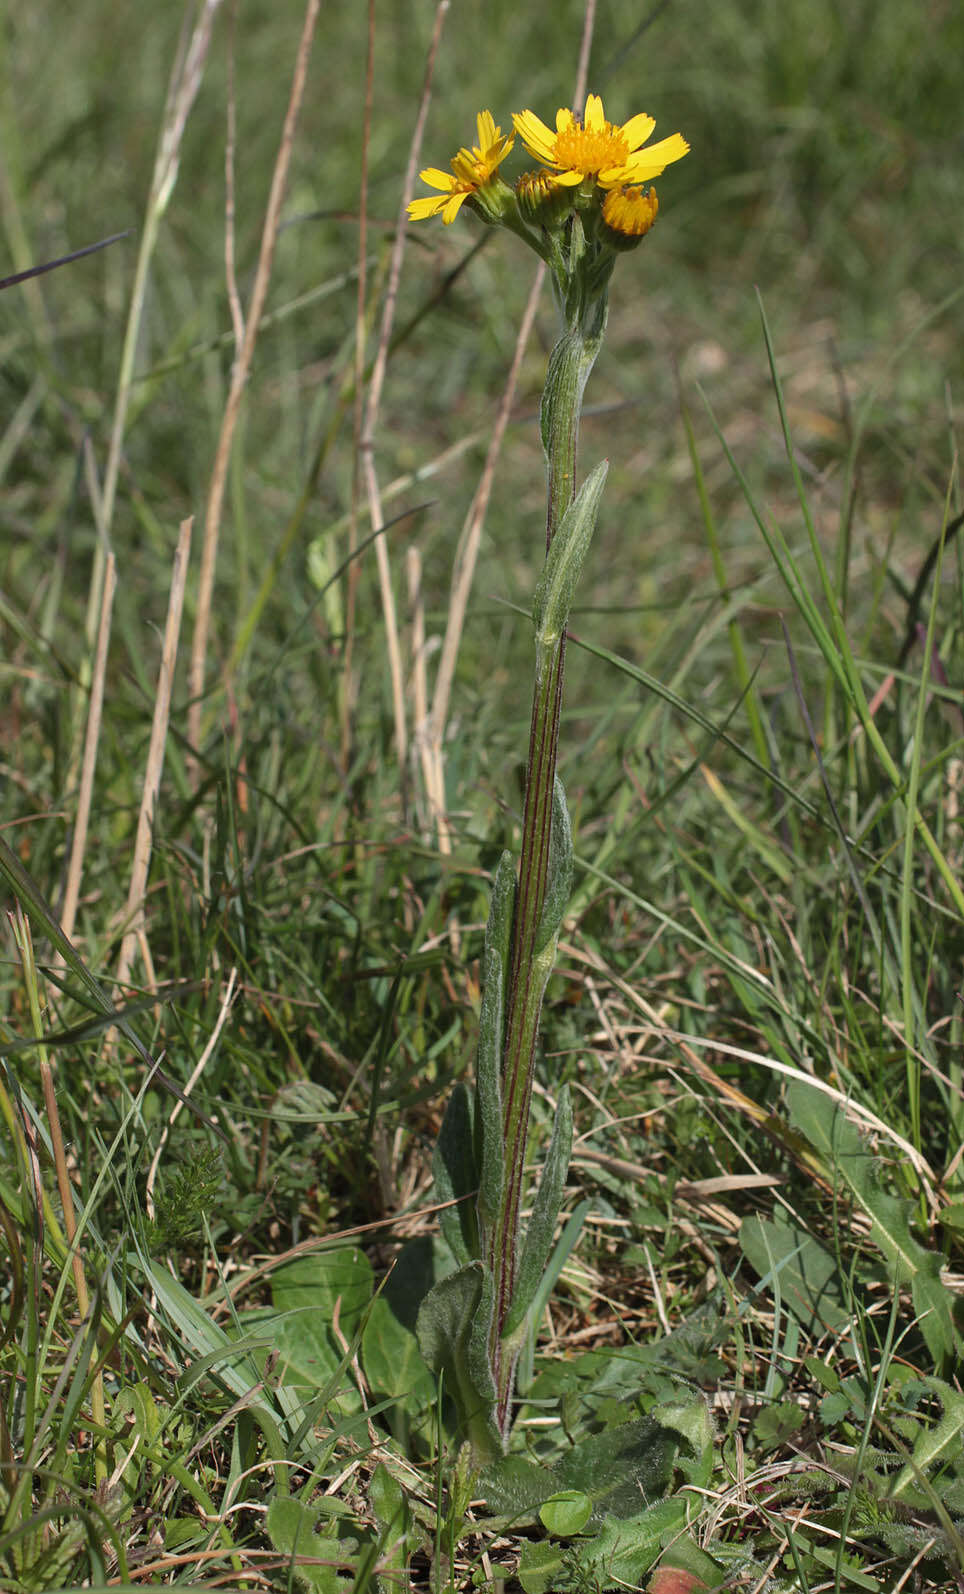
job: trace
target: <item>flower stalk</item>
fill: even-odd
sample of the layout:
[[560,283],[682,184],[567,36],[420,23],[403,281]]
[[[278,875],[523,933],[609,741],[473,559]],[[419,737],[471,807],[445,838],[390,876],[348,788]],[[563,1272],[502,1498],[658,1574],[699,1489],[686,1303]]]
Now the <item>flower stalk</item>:
[[[517,1277],[520,1216],[538,1026],[545,988],[555,960],[557,929],[545,945],[539,945],[549,877],[550,846],[565,664],[566,633],[564,625],[554,634],[536,637],[536,656],[517,896],[511,946],[505,1043],[502,1072],[504,1162],[507,1172],[502,1207],[491,1236],[489,1262],[495,1281],[495,1309],[491,1333],[491,1350],[498,1394],[497,1418],[501,1431],[507,1432],[515,1360],[519,1351],[503,1339]],[[547,556],[575,498],[577,448],[583,393],[603,337],[605,313],[597,334],[587,336],[578,324],[563,335],[550,356],[542,410],[543,439],[547,463]]]
[[562,108],[554,133],[529,109],[513,116],[515,131],[541,166],[510,188],[497,171],[514,145],[486,110],[477,117],[478,145],[458,151],[449,173],[430,167],[421,176],[437,193],[408,207],[413,220],[439,215],[449,225],[464,206],[489,225],[503,225],[529,244],[549,266],[565,329],[549,358],[541,411],[541,430],[547,468],[546,555],[534,598],[535,667],[520,858],[504,853],[496,873],[482,962],[483,985],[475,1091],[457,1084],[449,1101],[432,1164],[442,1229],[457,1266],[427,1293],[416,1328],[423,1357],[441,1375],[458,1408],[460,1429],[476,1469],[496,1459],[508,1449],[516,1368],[523,1345],[535,1336],[537,1308],[563,1264],[551,1251],[571,1151],[572,1119],[567,1087],[559,1092],[555,1124],[525,1231],[521,1222],[532,1089],[541,1009],[571,888],[573,859],[570,823],[563,788],[556,774],[569,609],[593,532],[607,467],[600,463],[577,488],[577,448],[584,391],[605,334],[610,279],[618,255],[637,246],[656,220],[656,195],[643,186],[689,149],[679,133],[644,148],[655,123],[642,113],[621,126],[606,121],[600,98],[589,95],[582,117]]

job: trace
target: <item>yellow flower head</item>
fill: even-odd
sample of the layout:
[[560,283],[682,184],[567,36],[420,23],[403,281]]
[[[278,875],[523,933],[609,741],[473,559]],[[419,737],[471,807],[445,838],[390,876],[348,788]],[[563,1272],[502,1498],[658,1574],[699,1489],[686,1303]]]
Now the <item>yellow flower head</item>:
[[477,115],[478,145],[471,149],[461,148],[451,161],[451,174],[436,168],[427,168],[420,172],[420,179],[430,186],[442,190],[441,194],[412,200],[407,208],[410,220],[425,219],[441,213],[445,224],[452,223],[463,203],[487,184],[513,146],[514,138],[510,135],[504,136],[487,109]]
[[655,127],[654,118],[640,113],[621,126],[607,122],[600,96],[588,94],[582,119],[566,108],[557,111],[555,134],[530,109],[513,115],[516,130],[529,152],[551,169],[559,183],[574,186],[591,177],[604,190],[647,182],[661,173],[667,165],[683,157],[690,148],[681,134],[674,134],[645,150],[641,148]]
[[621,187],[607,191],[602,206],[602,217],[607,227],[628,241],[637,242],[649,231],[655,221],[658,211],[658,199],[652,188],[645,192],[639,187]]

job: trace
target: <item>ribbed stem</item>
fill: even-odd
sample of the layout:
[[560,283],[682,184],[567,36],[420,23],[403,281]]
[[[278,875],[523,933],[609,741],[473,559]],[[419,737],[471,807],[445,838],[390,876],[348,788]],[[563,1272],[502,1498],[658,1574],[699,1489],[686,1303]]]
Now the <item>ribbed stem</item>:
[[[522,1198],[536,1040],[544,990],[554,961],[554,940],[537,954],[536,945],[546,897],[551,819],[564,677],[565,631],[549,651],[540,650],[534,686],[517,898],[511,946],[502,1083],[505,1182],[501,1207],[490,1237],[489,1260],[495,1283],[495,1309],[490,1350],[497,1388],[497,1419],[502,1434],[507,1435],[516,1352],[501,1339],[515,1286],[519,1252],[519,1217]],[[574,498],[578,430],[584,389],[602,339],[602,327],[597,325],[588,338],[577,327],[563,335],[550,357],[542,409],[542,431],[548,467],[547,550]]]

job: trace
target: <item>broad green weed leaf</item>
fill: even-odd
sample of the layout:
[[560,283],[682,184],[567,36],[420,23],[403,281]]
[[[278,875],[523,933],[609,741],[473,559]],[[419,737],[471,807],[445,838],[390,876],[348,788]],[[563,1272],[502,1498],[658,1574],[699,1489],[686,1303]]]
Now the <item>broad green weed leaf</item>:
[[537,1463],[519,1454],[510,1454],[496,1460],[484,1470],[477,1483],[478,1492],[485,1500],[492,1515],[506,1518],[510,1525],[522,1525],[535,1521],[538,1511],[545,1502],[564,1487],[552,1468]]
[[[713,1594],[713,1591],[722,1590],[729,1581],[726,1571],[687,1535],[674,1534],[668,1547],[660,1558],[658,1571],[649,1587],[652,1594],[672,1594],[676,1589],[682,1594],[702,1594]],[[686,1574],[685,1583],[678,1578],[671,1582],[669,1577],[674,1573]],[[662,1573],[668,1574],[661,1578]]]
[[357,1544],[353,1541],[346,1542],[342,1550],[338,1536],[336,1524],[331,1524],[328,1533],[318,1533],[316,1523],[325,1520],[317,1506],[309,1506],[297,1498],[276,1495],[267,1509],[265,1524],[269,1538],[277,1551],[288,1558],[290,1569],[297,1583],[312,1594],[348,1594],[354,1587],[354,1576],[339,1571],[339,1563],[349,1566],[357,1557]]
[[399,1321],[384,1295],[379,1295],[373,1303],[362,1334],[362,1362],[366,1378],[376,1399],[389,1397],[403,1404],[414,1421],[431,1407],[436,1397],[437,1381],[423,1360],[414,1334]]
[[340,1334],[350,1341],[358,1331],[373,1294],[373,1276],[371,1264],[358,1247],[340,1247],[300,1258],[274,1271],[271,1278],[272,1300],[277,1313],[298,1313],[318,1315],[331,1324],[337,1307]]
[[433,1285],[457,1270],[446,1242],[440,1235],[423,1235],[403,1245],[383,1286],[381,1294],[401,1324],[415,1334],[419,1308]]
[[[677,1416],[665,1427],[650,1417],[631,1421],[584,1438],[552,1466],[541,1465],[519,1456],[504,1457],[486,1469],[479,1481],[479,1489],[493,1512],[514,1521],[529,1521],[556,1492],[578,1491],[593,1502],[592,1522],[600,1526],[606,1516],[631,1518],[638,1514],[640,1503],[661,1499],[672,1484],[674,1465],[679,1465],[681,1441],[689,1452],[693,1449],[688,1438],[676,1428]],[[698,1436],[708,1418],[685,1417],[686,1426]]]
[[411,1518],[406,1496],[399,1482],[383,1463],[379,1463],[372,1476],[370,1487],[370,1498],[380,1532],[377,1560],[380,1570],[377,1581],[380,1594],[397,1594],[409,1584],[407,1575],[409,1555],[408,1536]]
[[600,1523],[605,1516],[634,1517],[641,1503],[660,1499],[671,1485],[674,1463],[679,1447],[679,1436],[650,1417],[625,1423],[584,1439],[562,1458],[553,1471],[558,1479],[557,1487],[582,1489],[594,1502],[594,1522]]
[[835,1259],[813,1236],[778,1212],[772,1220],[753,1215],[742,1222],[739,1238],[743,1254],[763,1280],[774,1275],[782,1301],[806,1330],[841,1332],[850,1320]]
[[[272,1298],[277,1316],[272,1327],[273,1341],[281,1357],[279,1370],[286,1386],[298,1386],[302,1391],[319,1391],[338,1376],[346,1361],[346,1345],[350,1346],[359,1334],[373,1294],[372,1267],[362,1252],[350,1246],[301,1258],[277,1270],[272,1279]],[[360,1397],[354,1385],[345,1377],[338,1392],[338,1405],[349,1412],[360,1408]],[[337,1311],[338,1334],[333,1330]]]
[[561,1543],[525,1544],[517,1577],[527,1594],[558,1594],[564,1590],[588,1589],[599,1590],[640,1588],[645,1575],[659,1558],[667,1542],[677,1538],[685,1527],[687,1518],[687,1502],[678,1497],[657,1502],[626,1518],[606,1517],[595,1534]]
[[494,1309],[492,1276],[482,1262],[473,1262],[444,1278],[431,1289],[419,1309],[416,1331],[419,1349],[429,1367],[443,1375],[445,1391],[456,1401],[463,1436],[470,1438],[477,1463],[481,1466],[500,1455],[502,1447],[494,1417],[496,1386],[488,1358],[488,1338]]
[[788,1090],[788,1108],[792,1122],[824,1159],[830,1171],[839,1175],[853,1198],[871,1219],[871,1240],[880,1249],[897,1284],[909,1287],[924,1338],[938,1368],[948,1366],[961,1346],[952,1315],[952,1297],[940,1280],[940,1257],[920,1244],[911,1233],[909,1219],[911,1204],[882,1190],[877,1181],[873,1155],[838,1104],[810,1085],[794,1081]]
[[651,1399],[641,1410],[666,1397],[665,1383],[672,1382],[675,1399],[674,1375],[680,1375],[693,1383],[716,1384],[726,1377],[727,1368],[716,1351],[725,1330],[717,1308],[710,1303],[695,1309],[683,1325],[669,1334],[644,1345],[626,1345],[587,1352],[566,1362],[551,1360],[540,1368],[528,1394],[533,1400],[555,1399],[567,1394],[581,1397],[590,1409],[604,1395],[630,1404],[647,1393]]
[[539,1516],[547,1531],[559,1537],[571,1536],[582,1531],[592,1514],[592,1501],[579,1490],[565,1490],[554,1493],[539,1509]]
[[666,1543],[685,1528],[687,1520],[687,1504],[684,1497],[677,1497],[656,1502],[630,1518],[607,1517],[596,1535],[590,1540],[577,1542],[574,1547],[576,1564],[603,1589],[639,1588],[645,1575],[658,1559]]
[[714,1430],[709,1408],[701,1396],[695,1395],[688,1399],[675,1402],[665,1401],[652,1406],[651,1417],[663,1428],[681,1437],[690,1453],[678,1451],[675,1464],[685,1475],[689,1483],[699,1487],[708,1487],[714,1464]]
[[435,1197],[440,1202],[457,1204],[443,1207],[439,1213],[440,1227],[456,1261],[462,1265],[479,1257],[480,1247],[475,1205],[478,1177],[475,1159],[472,1098],[468,1087],[460,1080],[452,1088],[437,1139],[432,1162]]

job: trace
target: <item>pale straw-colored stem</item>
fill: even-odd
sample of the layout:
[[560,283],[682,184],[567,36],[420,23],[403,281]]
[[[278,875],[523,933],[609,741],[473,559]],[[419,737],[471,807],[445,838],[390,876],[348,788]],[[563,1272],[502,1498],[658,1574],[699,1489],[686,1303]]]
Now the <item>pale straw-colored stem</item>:
[[[359,450],[372,530],[379,531],[384,524],[378,480],[374,460],[374,441],[386,371],[406,239],[407,208],[414,188],[439,43],[450,0],[438,0],[432,37],[427,57],[421,98],[408,156],[391,257],[377,345],[366,401]],[[375,540],[376,559],[391,682],[397,759],[403,785],[407,779],[407,732],[401,652],[389,559],[384,537]]]
[[[428,685],[427,681],[425,619],[422,583],[422,564],[420,550],[413,543],[406,551],[406,567],[409,611],[411,618],[411,636],[413,727],[414,744],[419,756],[423,758],[428,725]],[[420,820],[427,819],[428,815],[420,815]]]
[[236,353],[244,340],[245,324],[236,274],[235,199],[236,106],[235,51],[237,0],[231,0],[228,16],[227,85],[225,160],[225,223],[224,232],[225,278]]
[[183,39],[170,79],[160,137],[141,236],[122,351],[102,499],[102,530],[108,537],[112,521],[128,410],[133,386],[136,356],[146,295],[148,274],[161,222],[177,180],[181,149],[188,118],[201,85],[209,49],[212,27],[222,0],[206,0],[188,40]]
[[[177,180],[182,143],[189,115],[201,86],[214,20],[222,0],[206,0],[189,35],[183,31],[169,83],[150,188],[140,238],[121,353],[103,487],[97,488],[95,471],[88,470],[91,502],[98,533],[89,592],[86,629],[89,648],[93,649],[95,632],[102,606],[104,578],[138,350],[149,275],[161,222]],[[73,788],[77,758],[72,754],[68,762],[67,788]],[[82,692],[88,685],[88,665],[86,659],[81,665],[79,685]]]
[[111,627],[112,608],[116,585],[116,565],[113,554],[107,554],[95,654],[91,680],[85,738],[72,841],[61,920],[61,926],[68,940],[72,939],[76,917],[89,821],[102,715],[104,688]]
[[125,916],[125,932],[119,956],[116,976],[118,985],[123,985],[128,979],[136,945],[144,940],[144,904],[152,846],[155,810],[163,768],[175,667],[189,561],[193,520],[189,518],[182,522],[172,568],[168,609],[155,700],[154,712],[135,841]]
[[364,422],[364,378],[369,315],[367,303],[368,171],[373,104],[375,27],[374,0],[368,0],[367,43],[359,186],[356,301],[353,371],[353,463],[349,520],[348,551],[349,562],[345,581],[344,636],[339,704],[341,768],[346,774],[351,764],[354,711],[359,684],[354,671],[354,646],[358,580],[360,574],[357,558],[360,481],[360,443]]
[[255,277],[245,323],[244,337],[234,365],[215,455],[206,509],[196,611],[189,671],[190,704],[188,718],[188,739],[193,750],[199,753],[202,737],[202,703],[218,547],[225,490],[233,442],[270,282],[279,225],[298,119],[303,99],[309,61],[321,0],[308,0],[294,68],[288,104],[268,198]]
[[[237,986],[237,969],[232,967],[222,999],[215,1025],[196,1064],[183,1088],[183,1098],[189,1098],[215,1050],[231,1009]],[[145,1190],[145,1204],[148,1216],[153,1221],[155,1217],[154,1192],[160,1161],[172,1128],[182,1109],[185,1101],[179,1100],[174,1103],[160,1137],[148,1171]]]

